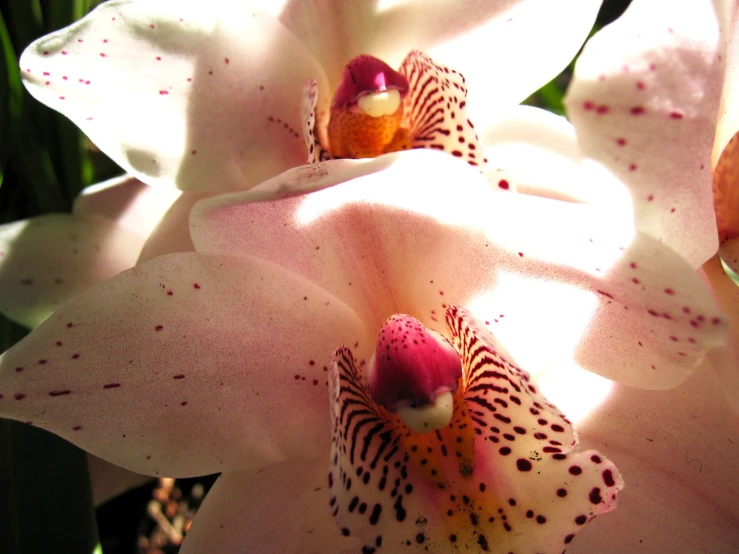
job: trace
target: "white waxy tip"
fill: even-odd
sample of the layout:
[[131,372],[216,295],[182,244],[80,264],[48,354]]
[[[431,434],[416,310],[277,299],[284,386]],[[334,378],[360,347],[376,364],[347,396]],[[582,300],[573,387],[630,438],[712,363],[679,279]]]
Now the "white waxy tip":
[[401,99],[399,91],[395,89],[389,89],[381,92],[373,92],[365,94],[358,98],[357,103],[359,108],[368,115],[375,118],[387,115],[391,115],[395,113],[400,105]]
[[397,414],[411,430],[420,433],[426,433],[446,427],[451,420],[454,409],[453,396],[452,392],[447,391],[438,395],[434,403],[420,407],[402,406],[397,406]]

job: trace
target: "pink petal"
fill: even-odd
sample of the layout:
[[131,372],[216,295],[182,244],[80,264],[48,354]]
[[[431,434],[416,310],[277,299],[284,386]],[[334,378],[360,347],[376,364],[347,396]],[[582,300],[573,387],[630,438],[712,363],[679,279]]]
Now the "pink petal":
[[[632,211],[631,200],[620,182],[594,174],[589,165],[582,166],[582,157],[573,126],[564,118],[531,106],[516,106],[506,112],[505,116],[498,119],[484,131],[482,138],[489,167],[504,168],[522,193],[569,201],[606,204],[613,211],[619,203],[626,217]],[[497,185],[497,176],[485,171],[492,185]]]
[[627,185],[632,194],[638,226],[681,254],[696,268],[716,252],[717,245],[711,186],[711,152],[724,67],[723,48],[712,2],[681,3],[666,11],[651,1],[636,0],[618,21],[600,32],[588,43],[577,63],[575,75],[566,99],[569,117],[574,123],[583,153],[606,167]]
[[[711,348],[725,342],[727,324],[703,282],[683,259],[647,235],[634,232],[628,219],[604,209],[517,194],[503,194],[492,189],[482,174],[448,155],[424,149],[384,156],[362,164],[327,162],[315,169],[316,187],[343,181],[348,182],[275,202],[244,203],[264,198],[259,189],[199,203],[191,215],[193,243],[198,251],[231,254],[245,253],[272,261],[316,283],[354,308],[375,333],[391,314],[408,313],[428,327],[440,331],[440,315],[450,303],[466,306],[491,326],[515,359],[534,372],[558,359],[575,360],[591,371],[638,386],[656,388],[674,386],[686,378]],[[298,169],[283,175],[285,189],[292,190]],[[310,190],[310,175],[301,168],[302,190]],[[267,198],[280,188],[278,177],[269,182]]]
[[678,388],[668,391],[638,391],[618,384],[604,405],[590,418],[579,425],[579,437],[582,442],[596,447],[617,463],[628,485],[620,495],[618,510],[582,532],[574,542],[567,554],[621,554],[625,552],[648,554],[659,552],[733,552],[739,544],[739,506],[737,499],[739,492],[739,435],[722,400],[722,392],[711,372],[702,370]]
[[209,492],[197,515],[181,549],[181,553],[244,554],[256,553],[303,554],[359,554],[362,545],[356,538],[344,537],[331,516],[328,503],[327,470],[327,459],[323,456],[314,460],[297,459],[250,472],[242,471],[224,473]]
[[397,420],[388,418],[369,398],[365,374],[356,365],[348,347],[337,351],[329,383],[332,404],[333,442],[329,483],[332,507],[339,526],[364,539],[368,547],[405,545],[412,552],[439,552],[462,548],[483,552],[562,552],[588,520],[613,509],[623,482],[614,465],[594,451],[571,453],[576,442],[572,426],[564,415],[538,392],[527,373],[515,366],[495,338],[467,313],[454,307],[447,311],[448,334],[463,361],[462,390],[455,396],[455,413],[449,426],[428,434],[413,433]]
[[247,188],[306,159],[300,134],[300,90],[309,77],[325,82],[322,70],[294,36],[272,18],[232,2],[138,2],[122,0],[102,4],[83,20],[34,42],[23,54],[20,63],[25,85],[37,99],[68,116],[102,149],[128,172],[148,183],[173,183],[183,190],[235,190]]
[[176,476],[198,475],[280,461],[295,456],[319,455],[328,449],[326,372],[332,350],[339,344],[365,344],[363,328],[350,309],[318,287],[267,262],[243,257],[173,254],[145,263],[67,302],[53,317],[0,358],[0,414],[47,429],[107,460],[139,473]]
[[143,237],[148,237],[159,222],[164,214],[180,194],[178,190],[170,187],[151,187],[140,181],[129,176],[122,176],[85,188],[74,202],[73,214],[83,216],[94,215],[101,216],[116,222],[127,229]]
[[53,214],[15,222],[0,226],[0,309],[9,318],[28,327],[35,327],[47,318],[58,305],[77,294],[133,266],[143,245],[144,239],[126,228],[99,217],[75,216],[67,214]]
[[[411,50],[420,50],[431,56],[436,62],[457,70],[467,78],[472,119],[479,128],[485,128],[501,110],[521,101],[559,73],[578,51],[591,29],[601,3],[595,0],[578,0],[568,5],[566,13],[546,0],[472,2],[468,1],[396,2],[386,6],[381,3],[348,3],[337,0],[316,0],[312,2],[290,2],[279,18],[304,44],[325,69],[332,87],[337,85],[344,65],[358,54],[370,54],[397,68]],[[548,48],[533,48],[531,44],[546,44]]]

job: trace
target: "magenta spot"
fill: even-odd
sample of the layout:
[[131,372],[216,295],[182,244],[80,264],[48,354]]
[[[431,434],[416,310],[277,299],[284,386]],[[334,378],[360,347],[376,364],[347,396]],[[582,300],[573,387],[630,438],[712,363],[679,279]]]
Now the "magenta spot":
[[678,120],[683,118],[683,114],[679,112],[675,111],[674,111],[670,113],[670,118]]
[[583,104],[583,106],[584,110],[589,111],[593,109],[594,107],[594,103],[591,101],[585,101]]
[[602,295],[608,297],[606,298],[614,299],[613,295],[607,292],[600,290],[595,291]]
[[163,330],[163,325],[158,325],[155,327],[155,331],[159,331]]
[[632,262],[629,264],[630,268],[635,269],[637,268],[637,264],[634,262]]
[[48,362],[48,360],[44,359],[40,359],[39,361],[38,359],[38,364],[43,365],[47,364]]
[[637,89],[640,90],[644,90],[645,88],[645,84],[641,81],[637,81],[636,86]]
[[637,165],[632,163],[632,164],[629,165],[629,171],[635,171],[637,169]]
[[77,42],[80,43],[84,42],[83,39],[79,38],[81,39],[77,39]]
[[43,71],[43,75],[45,76],[49,76],[50,74],[50,73],[45,71],[44,73]]
[[68,80],[68,77],[67,76],[63,76],[62,79],[66,81]]
[[504,190],[509,190],[510,186],[508,181],[504,179],[501,179],[498,184],[499,188],[500,188]]
[[23,393],[15,393],[14,396],[15,400],[23,400],[27,395]]
[[201,288],[199,284],[198,283],[194,283],[192,288],[199,289]]
[[111,389],[118,388],[122,385],[119,383],[108,383],[110,384],[106,384],[102,387],[105,389]]
[[611,487],[615,486],[615,482],[612,471],[610,469],[606,469],[603,473],[603,479],[606,486]]
[[59,390],[57,391],[51,391],[49,392],[49,396],[54,397],[72,394],[70,390]]
[[654,194],[650,194],[647,198],[648,201],[651,202],[654,200]]
[[71,358],[77,360],[75,359],[79,359],[80,355],[79,353],[76,353],[72,355]]
[[188,82],[192,82],[192,78],[190,77],[185,80]]
[[61,53],[62,55],[66,55],[69,53],[66,51],[62,50]]
[[632,115],[640,115],[644,113],[645,109],[641,106],[635,106],[630,109],[631,116]]
[[524,257],[524,256],[523,252],[518,252],[519,257]]
[[660,315],[656,311],[652,309],[648,309],[647,311],[649,315],[651,315],[655,317],[657,317]]
[[169,93],[168,91],[164,90],[160,90],[159,93],[161,95],[168,95]]
[[103,43],[107,43],[106,44],[109,42],[108,39],[103,39]]
[[715,318],[712,318],[711,323],[714,325],[718,325],[721,323],[721,319],[717,317],[713,317]]
[[596,108],[596,113],[602,115],[609,113],[610,109],[607,105],[601,105]]
[[618,138],[616,141],[616,143],[620,146],[624,146],[628,143],[627,142],[625,138]]
[[656,64],[652,63],[649,65],[649,69],[652,71],[656,70]]
[[224,58],[225,65],[226,63],[227,65],[230,64],[230,59],[228,58]]
[[678,338],[675,336],[670,336],[669,339],[674,342],[678,342]]
[[160,61],[163,59],[159,56],[158,55],[155,59],[158,61]]
[[156,28],[155,24],[151,24],[148,26],[152,29],[155,29]]
[[106,54],[101,52],[99,55],[104,58],[107,56]]
[[664,288],[664,293],[668,295],[674,295],[675,293],[675,291],[674,290],[670,288],[666,288],[665,290]]
[[80,425],[78,425],[74,427],[73,428],[74,431],[78,431],[82,429],[83,427]]
[[572,465],[568,470],[571,475],[576,476],[581,474],[582,473],[582,469],[578,466],[576,465]]
[[172,290],[168,290],[167,293],[168,296],[173,296],[173,294],[174,294]]
[[179,374],[172,377],[175,378],[173,379],[179,380],[184,378],[186,376],[183,374]]
[[61,100],[65,100],[65,96],[59,96],[60,101]]
[[639,279],[635,278],[633,278],[631,279],[634,284],[640,284],[640,283]]

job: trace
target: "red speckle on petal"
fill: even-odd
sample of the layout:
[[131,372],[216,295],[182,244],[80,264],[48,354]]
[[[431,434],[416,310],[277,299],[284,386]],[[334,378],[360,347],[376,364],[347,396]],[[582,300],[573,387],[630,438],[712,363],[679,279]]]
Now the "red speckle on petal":
[[656,317],[660,316],[659,315],[656,311],[652,309],[648,309],[647,311],[649,315]]
[[228,58],[224,58],[225,65],[226,63],[227,65],[230,64],[230,59]]
[[169,93],[168,91],[164,90],[160,90],[159,93],[161,95],[168,95]]
[[146,458],[146,460],[150,460],[151,459],[151,455],[147,455]]
[[178,380],[182,379],[186,376],[183,374],[179,374],[172,377],[176,380]]
[[652,63],[649,65],[649,69],[652,71],[656,70],[656,64]]
[[38,359],[38,364],[43,365],[47,364],[48,362],[48,360],[44,359],[40,359],[39,361]]
[[632,278],[632,282],[635,284],[640,284],[640,283],[639,279],[636,278]]
[[498,184],[499,188],[500,188],[504,190],[509,190],[510,186],[508,181],[504,179],[501,179]]
[[197,150],[192,150],[191,153],[191,155],[195,155],[197,154]]
[[638,81],[636,84],[636,88],[639,90],[643,90],[645,89],[645,85],[642,81]]
[[83,427],[80,425],[73,427],[74,432],[75,431],[78,431],[82,429]]
[[675,291],[674,290],[670,288],[666,288],[665,290],[664,288],[664,293],[668,295],[674,295],[675,293]]
[[670,113],[670,118],[678,120],[683,118],[683,114],[679,112],[674,111]]
[[63,345],[62,341],[58,341],[56,342],[56,346],[62,347],[61,346]]
[[616,138],[616,143],[620,146],[625,146],[627,142],[625,138],[618,138],[617,140]]
[[163,59],[159,56],[158,55],[155,59],[158,61],[160,61]]
[[63,50],[62,52],[61,50],[61,54],[63,55],[67,55],[68,53],[68,52]]
[[101,52],[99,55],[104,58],[107,56],[106,54]]
[[155,29],[156,28],[155,24],[151,24],[148,26],[152,29]]
[[22,372],[24,368],[19,366],[20,367],[16,367],[15,370],[17,372]]
[[61,100],[65,100],[65,97],[63,96],[59,96],[60,101]]
[[198,283],[194,283],[192,288],[199,289],[201,288],[199,284]]
[[186,401],[184,401],[179,404],[182,406],[187,406],[188,402]]
[[613,295],[605,291],[599,290],[597,290],[598,293],[608,298],[613,299],[614,299]]
[[594,107],[594,103],[591,101],[585,101],[583,104],[583,108],[587,111],[591,111]]
[[596,113],[602,115],[609,113],[610,109],[607,105],[601,105],[596,108]]
[[157,325],[155,328],[156,331],[160,331],[163,330],[163,325]]
[[439,293],[440,296],[443,296],[444,294],[444,292],[440,290]]
[[630,109],[631,116],[632,115],[640,115],[644,113],[645,111],[644,107],[639,106],[635,106]]
[[718,325],[721,323],[721,319],[717,317],[713,317],[715,318],[712,318],[711,323],[714,325]]
[[50,52],[48,51],[44,51],[43,54],[45,56],[49,55]]
[[524,257],[524,253],[522,252],[518,252],[519,257]]
[[168,290],[167,293],[168,296],[173,296],[173,294],[174,294],[172,290]]
[[120,383],[108,383],[110,384],[106,384],[102,387],[105,389],[109,389],[118,388],[121,386]]
[[629,171],[635,171],[637,169],[637,165],[632,163],[632,164],[629,165]]
[[632,262],[629,264],[630,268],[635,269],[637,268],[637,264],[634,262]]
[[45,71],[41,74],[43,74],[43,76],[50,76],[50,73]]
[[23,393],[15,393],[14,396],[15,400],[23,400],[27,395]]
[[648,201],[651,202],[654,200],[654,195],[652,194],[650,194],[647,198]]
[[79,359],[80,355],[79,353],[76,353],[72,355],[71,358],[77,360],[75,359]]
[[311,360],[308,362],[310,366],[314,366],[315,365],[315,361],[313,360]]
[[72,394],[70,390],[60,390],[58,391],[53,391],[49,392],[49,396],[55,397],[60,396]]

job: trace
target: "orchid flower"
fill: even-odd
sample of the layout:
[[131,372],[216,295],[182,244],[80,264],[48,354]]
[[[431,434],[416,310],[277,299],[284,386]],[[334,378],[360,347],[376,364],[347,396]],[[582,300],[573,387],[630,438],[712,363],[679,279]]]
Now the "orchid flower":
[[62,302],[134,265],[147,239],[174,199],[176,194],[163,187],[155,189],[133,178],[123,176],[85,189],[75,202],[72,214],[49,214],[0,226],[0,310],[11,319],[23,325],[33,328],[47,318]]
[[[377,78],[392,85],[400,80],[412,86],[403,90],[407,145],[441,148],[474,162],[476,148],[482,167],[483,157],[470,117],[483,126],[557,74],[576,53],[594,21],[600,2],[596,0],[572,0],[567,21],[555,26],[548,23],[561,9],[541,0],[507,2],[403,3],[385,7],[376,2],[320,2],[258,3],[113,0],[103,4],[78,23],[36,41],[24,52],[20,62],[24,84],[35,98],[68,116],[104,151],[132,175],[151,185],[175,185],[185,191],[145,246],[142,260],[164,252],[192,250],[186,218],[193,203],[207,194],[248,188],[267,178],[316,158],[327,140],[327,105],[343,89],[343,107],[330,118],[335,126],[344,112],[356,120],[358,95],[366,109],[383,109],[382,98],[399,90],[377,91]],[[16,241],[31,241],[33,262],[14,264],[11,286],[4,288],[10,316],[28,325],[37,325],[57,302],[93,283],[89,278],[65,281],[72,289],[61,297],[58,284],[48,295],[17,284],[31,282],[28,273],[58,256],[54,251],[40,257],[41,245],[56,245],[59,235],[52,226],[23,239],[18,233],[26,224],[18,224],[9,231]],[[350,90],[351,58],[360,64],[360,77],[380,64],[384,70],[371,78],[370,89]],[[516,51],[517,55],[498,56],[481,65],[471,53],[505,49]],[[463,71],[473,90],[467,100],[463,76],[435,63],[417,49],[428,51],[442,64]],[[497,186],[515,187],[494,168],[489,171]],[[528,47],[532,38],[552,42],[545,52]],[[30,314],[18,313],[32,298],[44,305]],[[434,91],[427,85],[432,77],[443,84]],[[131,266],[130,259],[115,267],[117,271]],[[334,141],[335,158],[341,141]],[[443,104],[454,101],[454,111]]]
[[[487,550],[561,552],[590,518],[612,508],[621,481],[617,470],[596,451],[571,451],[575,441],[568,418],[547,401],[520,366],[537,368],[569,360],[595,371],[652,387],[684,379],[705,352],[723,341],[726,323],[697,275],[683,259],[605,208],[495,190],[478,170],[444,153],[418,149],[363,161],[336,160],[294,169],[248,191],[198,202],[190,217],[195,252],[159,256],[71,300],[28,337],[0,357],[0,414],[48,429],[107,460],[142,473],[181,476],[224,472],[203,506],[183,550],[242,551],[257,548],[281,552],[370,551],[408,546],[410,551]],[[235,527],[223,510],[238,500],[241,525]],[[682,308],[702,317],[705,323],[693,330]],[[632,278],[646,285],[635,292]]]

